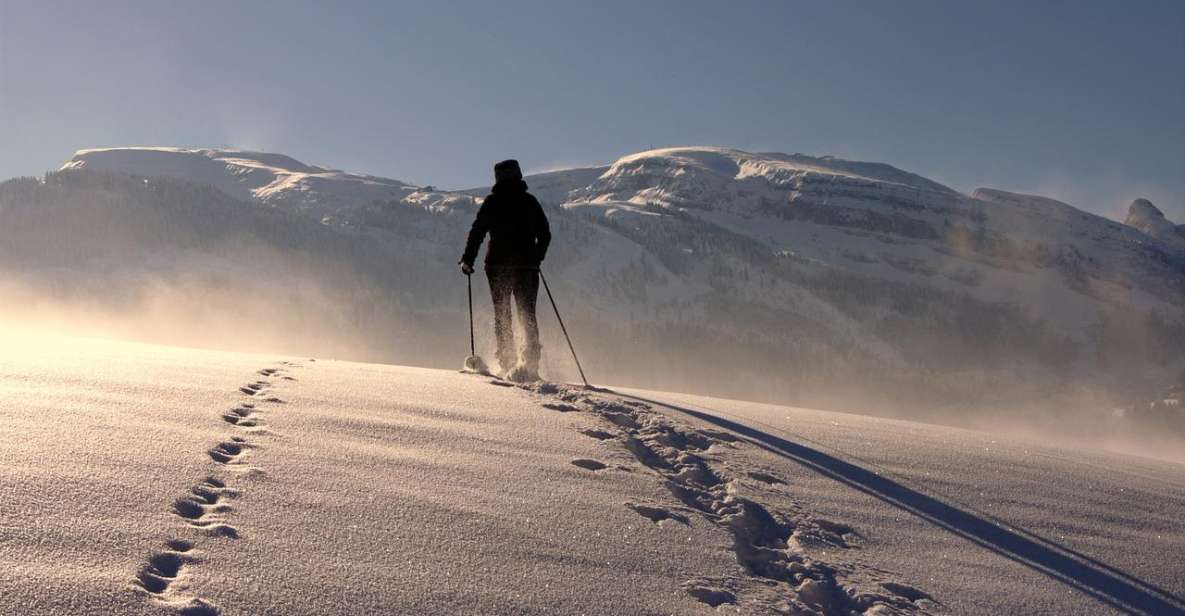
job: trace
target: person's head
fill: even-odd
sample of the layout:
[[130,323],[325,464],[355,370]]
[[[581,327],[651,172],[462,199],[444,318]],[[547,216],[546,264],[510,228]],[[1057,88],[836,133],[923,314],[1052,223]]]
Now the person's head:
[[518,181],[522,179],[522,173],[517,160],[511,159],[499,162],[494,166],[495,180],[496,185],[508,182]]

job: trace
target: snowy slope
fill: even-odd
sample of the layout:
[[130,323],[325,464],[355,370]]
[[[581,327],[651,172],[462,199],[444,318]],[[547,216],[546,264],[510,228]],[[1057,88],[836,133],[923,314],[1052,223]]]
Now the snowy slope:
[[221,353],[100,341],[5,334],[0,359],[0,486],[6,494],[0,526],[0,613],[32,616],[67,614],[300,615],[391,614],[1184,614],[1181,557],[1185,552],[1185,490],[1180,466],[1127,457],[1080,452],[969,431],[834,413],[645,391],[593,392],[558,385],[519,389],[454,372],[321,360]]
[[[1112,284],[1145,286],[1158,293],[1167,281],[1173,292],[1160,297],[1164,311],[1185,299],[1185,261],[1175,258],[1167,268],[1148,256],[1145,236],[1133,229],[1049,199],[980,188],[967,197],[938,184],[888,166],[795,155],[757,155],[722,148],[679,148],[640,153],[622,158],[587,188],[573,194],[569,207],[601,206],[607,216],[627,216],[624,206],[649,207],[649,212],[681,211],[792,256],[888,279],[963,292],[994,302],[1033,297],[1040,288],[1048,306],[1034,305],[1033,310],[1041,319],[1064,314],[1087,295],[1104,295]],[[1091,314],[1069,319],[1068,333],[1080,331]]]

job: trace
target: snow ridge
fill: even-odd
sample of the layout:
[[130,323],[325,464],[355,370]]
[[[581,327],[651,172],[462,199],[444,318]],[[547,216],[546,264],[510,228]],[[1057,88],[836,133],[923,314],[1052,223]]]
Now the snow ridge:
[[256,200],[267,204],[320,215],[329,215],[355,204],[379,200],[398,200],[415,191],[416,187],[401,181],[307,165],[286,155],[229,149],[190,149],[170,147],[122,147],[79,150],[61,169],[94,169],[120,172],[138,176],[166,176],[210,184],[239,199]]

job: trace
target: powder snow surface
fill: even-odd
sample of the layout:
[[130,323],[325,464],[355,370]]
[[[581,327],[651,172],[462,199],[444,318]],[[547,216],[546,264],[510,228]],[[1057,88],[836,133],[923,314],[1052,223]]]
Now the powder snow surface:
[[193,616],[244,614],[914,614],[1178,614],[1185,589],[1185,475],[1181,466],[1118,455],[1066,450],[970,431],[859,416],[645,391],[604,392],[547,384],[523,388],[454,372],[299,358],[267,357],[98,341],[26,337],[4,339],[0,362],[0,614],[183,614]]

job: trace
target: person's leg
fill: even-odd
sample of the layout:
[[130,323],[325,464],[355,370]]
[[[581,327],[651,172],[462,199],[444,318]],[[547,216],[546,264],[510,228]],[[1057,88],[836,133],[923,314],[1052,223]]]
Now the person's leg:
[[517,353],[514,337],[512,315],[512,298],[514,286],[514,271],[505,269],[486,269],[494,310],[494,329],[497,348],[496,355],[501,371],[506,372],[514,369]]
[[514,293],[516,303],[525,334],[525,345],[523,357],[523,364],[532,376],[537,376],[541,357],[541,346],[537,321],[536,308],[539,285],[539,271],[531,269],[517,270]]

